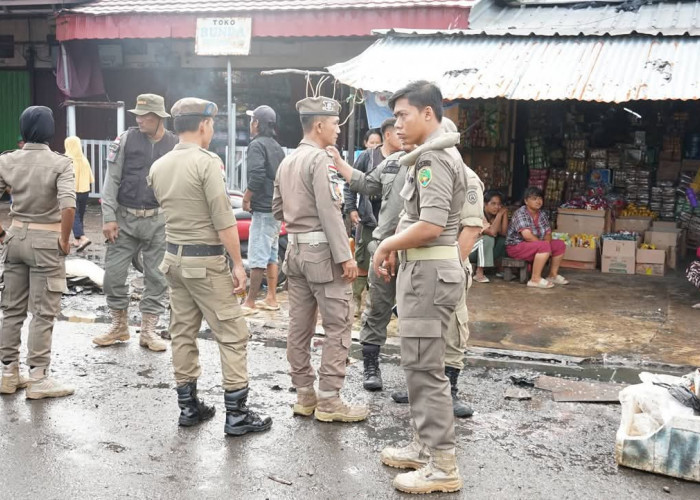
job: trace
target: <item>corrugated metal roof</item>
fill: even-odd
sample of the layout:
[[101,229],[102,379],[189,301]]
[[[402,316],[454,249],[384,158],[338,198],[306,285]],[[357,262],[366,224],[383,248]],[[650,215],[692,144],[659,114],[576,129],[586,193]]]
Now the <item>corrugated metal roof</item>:
[[68,10],[71,12],[94,15],[126,14],[131,13],[188,13],[265,11],[274,10],[284,11],[297,10],[367,9],[384,9],[404,7],[459,7],[468,8],[475,4],[475,0],[220,0],[151,0],[147,2],[142,0],[98,0],[88,5],[78,7]]
[[700,0],[678,1],[660,1],[640,6],[636,12],[618,11],[620,3],[578,2],[575,7],[568,5],[533,5],[509,6],[497,5],[495,0],[480,0],[472,9],[470,16],[470,29],[488,34],[539,35],[620,35],[636,33],[654,35],[677,36],[688,34],[695,36],[700,35]]
[[659,38],[639,36],[621,37],[580,37],[576,38],[542,37],[435,36],[409,37],[389,36],[379,40],[358,57],[327,68],[339,81],[352,87],[378,92],[391,92],[416,79],[427,79],[439,85],[446,99],[493,98],[501,97],[516,100],[575,100],[605,102],[623,102],[634,100],[700,99],[700,38]]

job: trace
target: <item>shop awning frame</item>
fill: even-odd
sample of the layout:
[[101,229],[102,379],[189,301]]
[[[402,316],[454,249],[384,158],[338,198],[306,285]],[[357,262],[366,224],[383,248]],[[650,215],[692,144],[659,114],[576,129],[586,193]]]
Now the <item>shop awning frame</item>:
[[351,60],[328,67],[329,72],[340,82],[352,87],[375,92],[392,92],[415,79],[427,79],[439,85],[446,99],[503,98],[514,100],[572,100],[617,103],[638,100],[700,100],[700,37],[669,37],[635,36],[601,37],[487,36],[467,31],[460,31],[413,35],[391,31],[364,52]]

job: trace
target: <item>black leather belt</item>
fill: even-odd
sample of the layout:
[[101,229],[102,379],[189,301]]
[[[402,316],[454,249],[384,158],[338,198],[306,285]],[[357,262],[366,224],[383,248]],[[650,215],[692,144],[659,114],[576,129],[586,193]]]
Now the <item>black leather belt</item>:
[[181,256],[191,257],[212,256],[217,256],[225,254],[225,249],[223,245],[180,245],[169,243],[167,243],[167,252],[177,256],[180,248],[182,247]]

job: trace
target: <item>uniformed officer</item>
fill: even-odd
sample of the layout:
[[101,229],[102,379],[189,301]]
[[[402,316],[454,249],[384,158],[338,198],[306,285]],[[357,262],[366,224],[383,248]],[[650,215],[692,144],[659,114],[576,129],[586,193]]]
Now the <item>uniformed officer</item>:
[[[445,375],[445,348],[449,324],[463,295],[466,278],[456,243],[459,229],[460,213],[465,202],[467,182],[462,160],[456,148],[421,153],[415,166],[409,170],[401,194],[405,201],[405,213],[400,220],[397,234],[384,240],[375,251],[373,265],[377,273],[384,276],[390,274],[394,261],[391,254],[398,251],[401,263],[397,279],[397,300],[401,341],[401,363],[405,372],[413,423],[416,433],[413,443],[403,448],[384,448],[381,457],[384,464],[401,468],[416,468],[416,471],[397,475],[392,484],[401,491],[415,493],[460,490],[462,483],[456,463],[454,421],[449,382]],[[435,84],[418,80],[393,94],[389,102],[397,121],[395,126],[403,142],[420,145],[441,135],[442,94]]]
[[[407,168],[412,168],[420,155],[429,151],[452,148],[460,142],[460,136],[455,125],[450,119],[443,117],[441,127],[445,133],[415,149],[411,146],[404,146],[405,151],[391,156],[373,171],[366,175],[345,163],[333,147],[332,151],[340,172],[348,181],[353,190],[362,193],[383,195],[378,228],[373,234],[374,240],[370,246],[372,253],[381,241],[395,233],[403,203],[399,193],[404,184]],[[360,331],[365,367],[365,389],[369,386],[381,388],[382,382],[378,359],[379,347],[386,342],[386,330],[396,298],[396,275],[391,274],[386,281],[370,269],[370,290],[371,306]],[[465,300],[460,302],[450,323],[446,339],[445,372],[450,381],[454,415],[461,418],[470,417],[473,413],[472,409],[458,398],[457,378],[464,365],[464,353],[469,334],[467,322],[468,318]],[[464,228],[460,234],[460,249],[470,250],[482,228],[482,219],[476,215],[484,202],[478,197],[483,191],[483,186],[477,175],[464,164],[467,173],[468,193],[474,192],[478,195],[475,202],[471,194],[465,203],[460,223]],[[404,391],[392,392],[392,398],[399,403],[408,403],[408,394]],[[471,269],[468,259],[462,259],[466,266]]]
[[[214,133],[213,120],[218,110],[214,103],[196,98],[184,98],[175,103],[171,110],[180,142],[174,149],[153,164],[148,180],[165,215],[167,249],[160,268],[168,282],[170,289],[172,351],[180,414],[179,423],[182,427],[194,425],[213,416],[216,408],[206,405],[197,395],[197,380],[201,372],[196,339],[204,317],[212,329],[220,348],[226,416],[225,434],[238,435],[269,429],[272,423],[270,417],[258,415],[247,408],[248,386],[247,357],[248,330],[236,294],[245,291],[246,276],[240,252],[240,244],[234,216],[224,182],[224,168],[219,157],[207,150]],[[227,251],[233,261],[234,276],[230,272],[225,256]]]
[[[469,336],[468,323],[468,313],[466,303],[467,293],[465,289],[464,299],[460,301],[450,322],[446,339],[445,366],[445,373],[450,382],[453,407],[453,412],[456,417],[463,418],[471,417],[473,413],[472,408],[458,398],[458,375],[464,367],[464,356]],[[467,176],[467,194],[460,218],[460,232],[458,243],[468,280],[467,289],[471,287],[471,265],[463,253],[469,254],[483,228],[483,185],[474,171],[463,163]],[[423,152],[430,150],[447,149],[452,147],[459,143],[460,137],[456,125],[449,118],[443,118],[441,125],[444,134],[437,138],[425,143],[415,150],[401,158],[400,163],[405,166],[412,166]],[[408,395],[404,392],[394,392],[391,398],[400,403],[408,403]]]
[[[339,131],[340,103],[325,97],[305,98],[297,103],[297,109],[300,114],[304,138],[294,153],[283,160],[277,172],[272,208],[275,218],[285,221],[289,240],[286,258],[290,312],[287,354],[291,369],[292,384],[297,390],[297,401],[293,409],[295,414],[310,416],[313,412],[318,420],[352,422],[364,420],[369,412],[365,406],[350,406],[340,398],[339,392],[344,383],[347,357],[351,341],[351,327],[353,315],[351,282],[357,277],[357,266],[351,253],[342,218],[342,181],[331,156],[324,148],[335,144]],[[320,309],[325,336],[319,376],[318,398],[314,388],[316,376],[310,360],[310,343],[315,331],[317,314]]]
[[153,94],[138,95],[136,108],[128,111],[136,116],[137,127],[132,127],[118,137],[110,147],[108,158],[108,169],[103,191],[103,232],[107,242],[105,265],[104,290],[112,321],[110,329],[106,333],[94,338],[93,342],[99,346],[107,346],[130,339],[128,325],[129,287],[127,283],[128,270],[133,258],[142,252],[145,287],[140,305],[141,314],[140,345],[154,351],[166,351],[166,344],[155,334],[159,316],[163,312],[167,289],[166,280],[158,268],[165,252],[165,223],[156,199],[146,180],[150,168],[154,161],[171,151],[178,142],[177,136],[164,128],[164,119],[170,116],[165,110],[163,97]]
[[[52,333],[55,317],[59,313],[62,293],[66,291],[65,257],[70,251],[69,240],[75,213],[76,202],[73,165],[71,159],[51,151],[47,144],[54,134],[54,121],[52,111],[44,106],[33,106],[26,109],[20,117],[20,128],[25,144],[22,149],[0,155],[0,193],[9,187],[12,191],[11,225],[6,231],[0,226],[0,243],[5,243],[4,262],[4,290],[1,301],[3,316],[0,338],[0,358],[2,362],[2,379],[0,394],[11,394],[26,386],[26,398],[31,399],[66,396],[74,393],[73,388],[49,377],[49,368],[51,357]],[[29,310],[33,314],[29,327],[26,364],[29,368],[29,379],[19,374],[19,356],[22,326]]]

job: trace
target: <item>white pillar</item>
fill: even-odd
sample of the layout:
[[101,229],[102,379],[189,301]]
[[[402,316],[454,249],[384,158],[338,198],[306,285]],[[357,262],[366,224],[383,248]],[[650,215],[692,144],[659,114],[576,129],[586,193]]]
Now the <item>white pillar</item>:
[[117,101],[117,135],[121,135],[125,129],[125,103],[122,101]]

